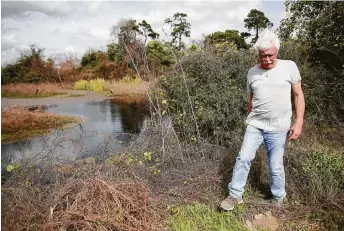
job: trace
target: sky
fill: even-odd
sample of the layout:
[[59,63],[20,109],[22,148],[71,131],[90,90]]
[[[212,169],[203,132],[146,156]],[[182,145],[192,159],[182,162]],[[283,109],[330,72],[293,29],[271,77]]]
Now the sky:
[[163,28],[168,32],[168,27],[163,25],[166,18],[171,18],[177,12],[182,12],[188,15],[187,21],[191,23],[191,39],[184,40],[187,44],[194,40],[200,40],[203,36],[218,31],[223,31],[227,29],[235,29],[241,32],[247,32],[243,21],[251,9],[257,9],[263,12],[268,19],[274,24],[273,28],[277,28],[285,15],[284,1],[269,1],[258,0],[254,1],[1,1],[1,65],[13,62],[19,55],[20,50],[29,48],[29,44],[35,44],[41,47],[45,48],[44,53],[47,58],[55,53],[74,52],[80,57],[89,49],[100,49],[106,51],[106,45],[110,40],[109,34],[111,26],[116,25],[120,19],[134,19],[138,21],[146,20],[156,32],[161,34],[160,40],[165,39]]

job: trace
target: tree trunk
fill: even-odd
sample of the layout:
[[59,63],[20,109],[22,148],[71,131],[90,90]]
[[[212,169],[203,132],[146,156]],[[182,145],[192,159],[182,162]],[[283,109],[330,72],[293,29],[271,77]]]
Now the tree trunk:
[[255,39],[257,42],[258,38],[258,29],[260,28],[256,27],[256,35]]

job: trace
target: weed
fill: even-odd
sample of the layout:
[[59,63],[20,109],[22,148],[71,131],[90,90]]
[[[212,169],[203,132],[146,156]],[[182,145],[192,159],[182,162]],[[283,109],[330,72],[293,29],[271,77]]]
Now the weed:
[[330,148],[321,146],[322,147],[317,147],[304,157],[302,161],[302,170],[307,177],[308,182],[309,180],[310,193],[314,202],[329,197],[334,198],[339,191],[340,187],[344,185],[344,153]]
[[80,80],[76,82],[75,81],[74,88],[76,90],[89,90],[90,88],[90,83],[86,80]]
[[243,223],[243,214],[244,210],[242,205],[238,206],[238,207],[235,211],[227,213],[217,211],[214,207],[207,205],[196,203],[189,205],[169,208],[171,213],[173,213],[169,221],[169,225],[173,231],[197,231],[195,230],[203,231],[233,231],[248,230]]
[[105,89],[105,80],[103,79],[96,79],[94,80],[90,80],[89,82],[89,86],[90,90],[92,90],[98,92],[103,92]]

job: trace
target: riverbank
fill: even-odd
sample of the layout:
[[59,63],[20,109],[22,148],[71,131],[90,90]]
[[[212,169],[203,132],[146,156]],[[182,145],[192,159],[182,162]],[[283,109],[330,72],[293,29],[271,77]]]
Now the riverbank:
[[71,116],[64,116],[47,113],[40,109],[30,111],[21,107],[17,107],[15,108],[11,108],[7,110],[2,111],[1,114],[2,119],[1,122],[1,140],[2,144],[5,144],[24,140],[41,136],[46,135],[50,133],[55,129],[62,129],[73,124],[77,123],[81,123],[82,121],[79,117]]
[[[11,90],[6,90],[7,93],[1,97],[1,108],[5,109],[16,106],[20,106],[24,107],[36,105],[39,106],[47,105],[46,106],[52,105],[56,105],[64,103],[77,103],[84,102],[99,101],[116,97],[127,97],[138,96],[143,97],[147,95],[149,90],[155,84],[152,82],[130,83],[123,83],[114,82],[110,83],[106,83],[106,91],[102,92],[97,92],[86,90],[73,90],[71,85],[65,85],[62,89],[59,84],[51,85],[36,85],[41,86],[42,90],[39,92],[46,92],[45,95],[41,95],[41,97],[36,96],[30,92],[34,92],[36,88],[34,84],[30,85],[29,90],[21,90],[19,95],[15,92],[19,92],[15,88]],[[51,86],[56,86],[61,90],[53,91]],[[4,97],[8,94],[16,94],[15,97]],[[2,86],[2,90],[8,86],[12,85],[6,85]],[[47,89],[43,90],[45,86]],[[16,87],[13,84],[12,87]]]

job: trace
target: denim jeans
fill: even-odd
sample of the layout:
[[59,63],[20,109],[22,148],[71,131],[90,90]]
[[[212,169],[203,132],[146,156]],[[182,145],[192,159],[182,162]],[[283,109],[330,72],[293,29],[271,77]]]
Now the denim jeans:
[[251,164],[251,162],[255,157],[256,151],[264,141],[266,147],[270,176],[270,186],[273,197],[278,199],[286,197],[285,186],[285,175],[283,163],[283,157],[287,138],[289,131],[277,132],[268,132],[248,124],[244,137],[241,149],[236,161],[233,171],[232,179],[228,186],[230,195],[235,198],[242,198],[244,191]]

